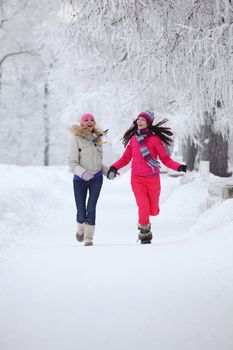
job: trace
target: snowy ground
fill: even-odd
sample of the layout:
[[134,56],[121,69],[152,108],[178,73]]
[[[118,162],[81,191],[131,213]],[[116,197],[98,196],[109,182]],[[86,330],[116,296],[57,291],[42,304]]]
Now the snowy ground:
[[129,172],[113,182],[105,180],[101,197],[99,201],[95,245],[91,247],[84,247],[75,241],[75,212],[72,189],[72,176],[65,167],[21,167],[0,165],[0,309],[0,350],[94,350],[142,350],[233,350],[233,340],[233,198],[206,210],[206,203],[208,182],[196,176],[194,181],[181,186],[180,179],[162,175],[161,215],[152,219],[154,238],[153,245],[143,246],[136,243],[137,210],[129,185]]

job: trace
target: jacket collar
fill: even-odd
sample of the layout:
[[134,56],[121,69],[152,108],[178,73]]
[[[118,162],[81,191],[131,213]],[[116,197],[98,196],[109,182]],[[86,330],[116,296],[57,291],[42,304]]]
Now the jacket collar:
[[70,129],[71,133],[72,133],[78,136],[87,137],[91,136],[94,133],[99,137],[103,135],[103,131],[101,129],[95,128],[94,128],[93,132],[91,132],[87,129],[84,128],[80,125],[72,125]]

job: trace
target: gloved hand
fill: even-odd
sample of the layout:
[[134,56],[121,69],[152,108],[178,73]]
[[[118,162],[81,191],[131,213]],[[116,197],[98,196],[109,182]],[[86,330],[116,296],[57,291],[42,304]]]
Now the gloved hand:
[[111,180],[112,180],[116,177],[117,173],[117,169],[114,167],[110,167],[107,173],[107,178]]
[[82,179],[86,181],[88,181],[94,177],[94,173],[92,171],[88,170],[86,170],[82,175]]
[[179,166],[178,169],[179,172],[185,172],[185,174],[187,170],[187,166],[183,164]]

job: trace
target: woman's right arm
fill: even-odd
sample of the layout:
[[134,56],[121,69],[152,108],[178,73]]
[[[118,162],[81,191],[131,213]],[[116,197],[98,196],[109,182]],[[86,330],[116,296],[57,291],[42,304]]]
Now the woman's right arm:
[[123,167],[127,165],[130,161],[132,158],[132,150],[131,143],[130,143],[125,150],[121,158],[110,166],[110,168],[113,167],[117,169],[118,170]]
[[73,135],[72,134],[69,145],[68,162],[70,168],[73,173],[81,178],[86,169],[80,166],[79,161],[80,155],[79,148],[76,137]]

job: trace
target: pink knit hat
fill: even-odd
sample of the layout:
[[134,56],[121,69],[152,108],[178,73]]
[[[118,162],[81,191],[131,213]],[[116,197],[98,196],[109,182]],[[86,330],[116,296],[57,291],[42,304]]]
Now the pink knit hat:
[[154,113],[150,111],[144,111],[140,113],[137,118],[140,117],[144,117],[150,125],[151,123],[152,125],[154,118]]
[[86,121],[87,119],[91,119],[89,120],[95,121],[94,116],[93,115],[89,113],[84,113],[86,114],[82,115],[81,120],[81,122]]

